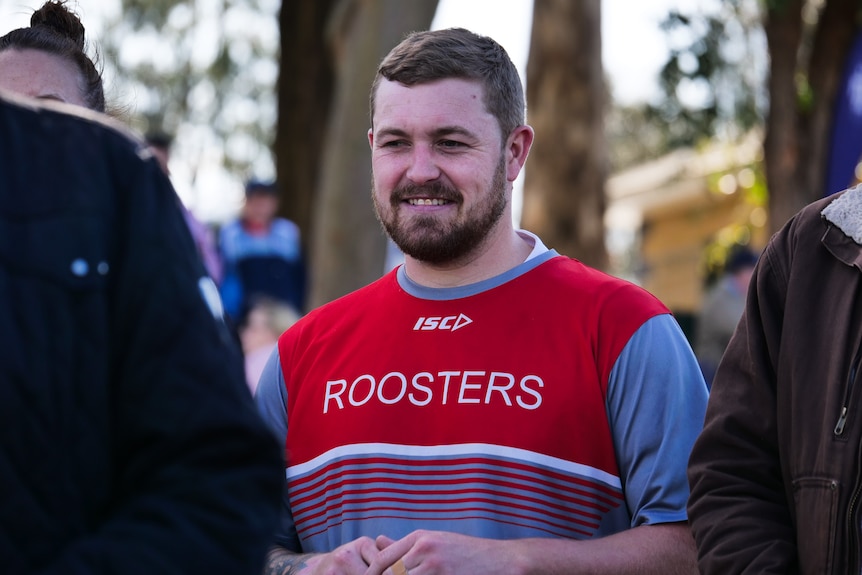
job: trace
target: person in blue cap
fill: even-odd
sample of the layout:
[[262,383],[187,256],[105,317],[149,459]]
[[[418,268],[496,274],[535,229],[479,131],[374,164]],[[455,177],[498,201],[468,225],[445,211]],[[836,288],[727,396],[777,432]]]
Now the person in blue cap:
[[279,201],[279,189],[275,182],[251,180],[245,186],[245,201],[240,215],[221,228],[219,242],[222,256],[224,277],[220,289],[226,312],[237,325],[241,324],[251,304],[255,299],[263,296],[289,304],[299,311],[304,310],[306,290],[306,268],[302,247],[299,227],[293,222],[277,216]]

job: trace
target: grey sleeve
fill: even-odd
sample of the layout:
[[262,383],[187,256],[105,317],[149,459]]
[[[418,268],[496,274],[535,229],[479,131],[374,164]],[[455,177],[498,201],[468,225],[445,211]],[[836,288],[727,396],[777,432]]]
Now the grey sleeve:
[[[273,351],[262,372],[255,395],[255,400],[259,412],[267,425],[275,435],[284,453],[287,433],[287,415],[286,410],[287,400],[285,383],[277,346]],[[282,499],[282,512],[280,525],[275,536],[275,542],[282,547],[298,553],[302,551],[301,545],[291,513],[288,495],[286,476],[285,477]]]
[[274,433],[284,452],[287,430],[287,417],[286,413],[287,401],[285,384],[277,346],[270,356],[261,374],[255,394],[255,401],[260,414],[269,428]]

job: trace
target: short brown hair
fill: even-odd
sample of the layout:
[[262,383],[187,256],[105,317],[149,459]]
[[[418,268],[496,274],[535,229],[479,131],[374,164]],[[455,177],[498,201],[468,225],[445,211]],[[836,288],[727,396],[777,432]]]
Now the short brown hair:
[[479,81],[483,85],[486,110],[496,117],[504,139],[517,127],[525,123],[525,101],[522,84],[516,68],[503,47],[491,38],[479,35],[462,28],[451,28],[442,30],[409,33],[384,59],[379,66],[371,89],[370,100],[370,118],[373,126],[376,93],[382,78],[409,86],[450,78],[456,78]]

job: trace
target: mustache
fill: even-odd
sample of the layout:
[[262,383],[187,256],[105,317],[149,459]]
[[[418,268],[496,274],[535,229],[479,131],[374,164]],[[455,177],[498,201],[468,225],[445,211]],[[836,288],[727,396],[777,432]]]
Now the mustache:
[[411,184],[406,184],[393,189],[389,199],[394,206],[410,198],[422,197],[432,199],[438,199],[460,203],[462,200],[462,194],[456,189],[440,182],[435,182],[421,185]]

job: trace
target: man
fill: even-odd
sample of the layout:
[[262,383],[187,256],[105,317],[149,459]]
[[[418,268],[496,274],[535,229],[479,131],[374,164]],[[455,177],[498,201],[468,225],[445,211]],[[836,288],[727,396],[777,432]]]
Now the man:
[[512,227],[511,187],[526,160],[534,133],[524,122],[524,100],[520,79],[506,52],[494,41],[461,29],[411,34],[383,60],[371,92],[373,199],[379,220],[405,255],[404,265],[367,287],[313,311],[284,334],[260,381],[257,403],[286,446],[286,510],[276,548],[270,553],[268,573],[414,574],[597,573],[693,573],[695,551],[685,516],[685,463],[705,409],[706,389],[695,359],[678,326],[662,304],[641,289],[549,251],[536,236]]
[[860,573],[860,517],[858,496],[862,482],[859,461],[862,421],[859,416],[859,369],[862,345],[862,308],[859,304],[862,287],[862,188],[857,188],[822,199],[803,209],[774,236],[762,254],[751,281],[745,311],[716,373],[703,432],[693,448],[689,470],[691,498],[688,506],[702,574],[728,574]]
[[140,142],[134,141],[89,111],[61,104],[40,105],[8,95],[0,96],[0,354],[0,559],[3,574],[230,574],[259,572],[277,517],[283,463],[277,446],[257,413],[243,380],[242,362],[221,317],[216,289],[201,268],[170,184]]

